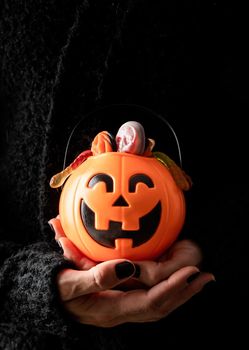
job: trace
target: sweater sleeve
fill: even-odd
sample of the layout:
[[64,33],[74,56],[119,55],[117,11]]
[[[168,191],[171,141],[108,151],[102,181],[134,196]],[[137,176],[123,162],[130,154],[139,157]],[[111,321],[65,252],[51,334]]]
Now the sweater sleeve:
[[37,243],[24,247],[5,242],[0,244],[0,349],[30,349],[28,344],[32,344],[32,349],[36,343],[38,349],[42,348],[42,344],[38,344],[35,339],[48,339],[51,345],[55,338],[61,339],[65,337],[73,323],[68,315],[64,312],[59,300],[55,280],[57,274],[60,269],[68,267],[73,267],[71,263],[63,258],[60,254],[52,250],[49,244],[43,243]]

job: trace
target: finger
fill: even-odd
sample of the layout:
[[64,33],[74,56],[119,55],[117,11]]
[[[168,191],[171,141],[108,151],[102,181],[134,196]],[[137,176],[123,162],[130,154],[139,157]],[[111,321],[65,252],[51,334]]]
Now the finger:
[[[109,290],[101,292],[97,294],[92,294],[89,298],[85,299],[78,298],[77,305],[73,304],[67,304],[71,311],[77,314],[79,322],[104,327],[111,327],[128,322],[146,322],[158,320],[174,310],[178,306],[186,301],[199,289],[201,285],[205,284],[210,277],[202,278],[195,282],[196,288],[193,288],[192,293],[186,292],[184,296],[180,294],[182,290],[187,290],[189,276],[195,274],[198,269],[191,267],[187,267],[173,276],[166,286],[165,280],[160,286],[153,287],[149,293],[144,290],[135,290],[127,292],[123,292],[114,290]],[[160,298],[160,303],[158,304],[158,298]]]
[[151,288],[148,292],[149,296],[151,300],[152,306],[156,306],[154,307],[160,306],[166,301],[167,301],[170,296],[173,295],[178,292],[184,288],[185,288],[188,283],[187,281],[189,277],[199,272],[198,268],[194,266],[188,266],[182,268],[171,275],[168,279],[161,282],[155,286]]
[[[147,322],[154,321],[166,316],[171,310],[170,300],[175,298],[173,297],[186,287],[188,278],[192,275],[199,271],[196,267],[190,266],[182,269],[173,274],[169,279],[162,282],[148,290],[134,290],[127,292],[123,292],[122,298],[118,298],[112,301],[113,309],[114,310],[112,322],[116,322],[117,325],[125,322]],[[167,310],[161,307],[168,301]],[[101,292],[99,296],[103,295]]]
[[48,221],[49,224],[52,229],[54,230],[55,234],[55,240],[57,240],[62,237],[65,237],[65,234],[63,228],[62,228],[60,220],[59,215],[55,218],[53,218]]
[[65,237],[62,237],[58,239],[58,241],[63,250],[63,254],[65,258],[74,262],[74,263],[79,269],[84,270],[88,270],[97,264],[93,261],[88,258],[84,255],[79,250],[69,239]]
[[55,233],[55,239],[59,244],[63,250],[64,256],[68,259],[74,262],[77,267],[81,269],[89,269],[94,266],[96,265],[96,263],[84,256],[77,248],[65,235],[63,228],[62,228],[59,215],[57,215],[57,217],[52,219],[48,222],[50,226],[51,226]]
[[129,261],[122,259],[117,259],[104,262],[97,265],[88,270],[84,271],[80,271],[68,269],[64,270],[58,274],[57,281],[61,297],[64,301],[79,297],[87,294],[94,293],[110,289],[114,287],[124,281],[132,277],[135,272],[135,267],[133,263]]
[[185,299],[189,299],[194,295],[200,292],[206,284],[212,281],[215,281],[215,279],[214,275],[210,273],[202,272],[192,281],[188,283],[184,290],[183,290],[181,294],[182,294],[183,302]]
[[149,287],[151,287],[155,285],[169,277],[172,273],[179,269],[177,265],[177,268],[175,262],[170,261],[166,263],[165,262],[147,261],[136,261],[135,263],[137,271],[139,270],[139,276],[138,274],[134,276],[136,280],[145,285]]
[[192,264],[182,264],[181,261],[170,260],[165,262],[145,261],[140,261],[135,263],[137,270],[139,265],[140,274],[137,276],[137,280],[147,286],[151,287],[155,285],[168,278],[174,273],[182,268],[186,266],[192,266]]
[[[189,300],[194,296],[200,292],[206,284],[212,281],[215,281],[215,276],[209,273],[200,273],[198,277],[192,282],[191,283],[187,283],[186,287],[179,291],[179,293],[176,293],[172,299],[170,301],[170,312],[171,312],[188,301]],[[169,309],[169,303],[167,302],[161,306],[162,310]]]
[[191,266],[189,265],[195,266],[199,265],[202,260],[202,253],[200,247],[193,241],[189,239],[185,239],[177,242],[173,244],[171,248],[160,257],[159,261],[169,261],[167,260],[174,261],[179,262],[183,268],[184,265],[185,266]]
[[167,278],[172,274],[183,267],[188,266],[198,266],[202,258],[201,252],[199,247],[193,242],[189,240],[183,240],[174,244],[170,250],[166,252],[161,257],[159,261],[139,261],[135,263],[140,267],[140,276],[137,276],[139,281],[148,286],[153,286]]

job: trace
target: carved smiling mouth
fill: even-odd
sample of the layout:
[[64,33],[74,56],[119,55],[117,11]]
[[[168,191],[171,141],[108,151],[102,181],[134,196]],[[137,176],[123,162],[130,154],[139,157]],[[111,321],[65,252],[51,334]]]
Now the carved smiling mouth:
[[86,230],[93,239],[98,243],[103,246],[110,248],[115,248],[115,240],[127,238],[128,239],[132,239],[133,245],[131,246],[136,247],[144,243],[149,240],[153,236],[156,231],[160,221],[161,215],[161,202],[159,201],[155,207],[147,214],[139,219],[139,230],[122,230],[122,223],[117,221],[109,221],[109,230],[100,230],[95,228],[95,213],[88,207],[86,203],[82,200],[81,205],[81,217]]

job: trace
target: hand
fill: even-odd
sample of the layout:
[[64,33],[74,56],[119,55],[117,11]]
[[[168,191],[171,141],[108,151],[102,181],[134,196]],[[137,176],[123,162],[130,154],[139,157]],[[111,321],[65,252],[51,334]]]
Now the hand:
[[168,250],[156,261],[139,261],[135,263],[141,268],[141,273],[139,277],[139,281],[150,287],[155,285],[165,279],[178,270],[184,267],[189,266],[194,266],[199,267],[202,260],[202,254],[200,249],[198,245],[194,242],[190,240],[183,240],[174,243],[169,250]]
[[[184,241],[175,243],[170,250],[161,257],[158,262],[146,261],[133,263],[122,259],[113,260],[97,264],[82,255],[78,250],[65,236],[58,217],[49,221],[56,233],[56,238],[62,245],[66,257],[74,261],[81,271],[65,269],[58,274],[57,280],[60,296],[66,310],[77,320],[82,323],[103,327],[110,327],[127,322],[149,322],[161,319],[187,301],[201,290],[205,284],[215,279],[211,273],[201,273],[191,283],[187,279],[200,271],[196,266],[200,263],[201,255],[199,248],[191,241]],[[136,280],[147,288],[132,289],[127,291],[118,290],[122,284]],[[140,276],[137,275],[140,269]]]

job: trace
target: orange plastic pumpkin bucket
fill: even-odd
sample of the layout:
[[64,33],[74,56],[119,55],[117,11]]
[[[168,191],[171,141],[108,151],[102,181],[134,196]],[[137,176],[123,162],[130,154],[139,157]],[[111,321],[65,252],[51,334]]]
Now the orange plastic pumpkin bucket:
[[62,226],[67,237],[87,256],[93,260],[98,261],[120,258],[135,260],[154,259],[162,253],[176,240],[184,224],[186,208],[183,192],[177,185],[168,169],[154,157],[146,157],[133,154],[118,152],[108,152],[95,156],[91,156],[75,170],[65,183],[60,197],[59,210]]

